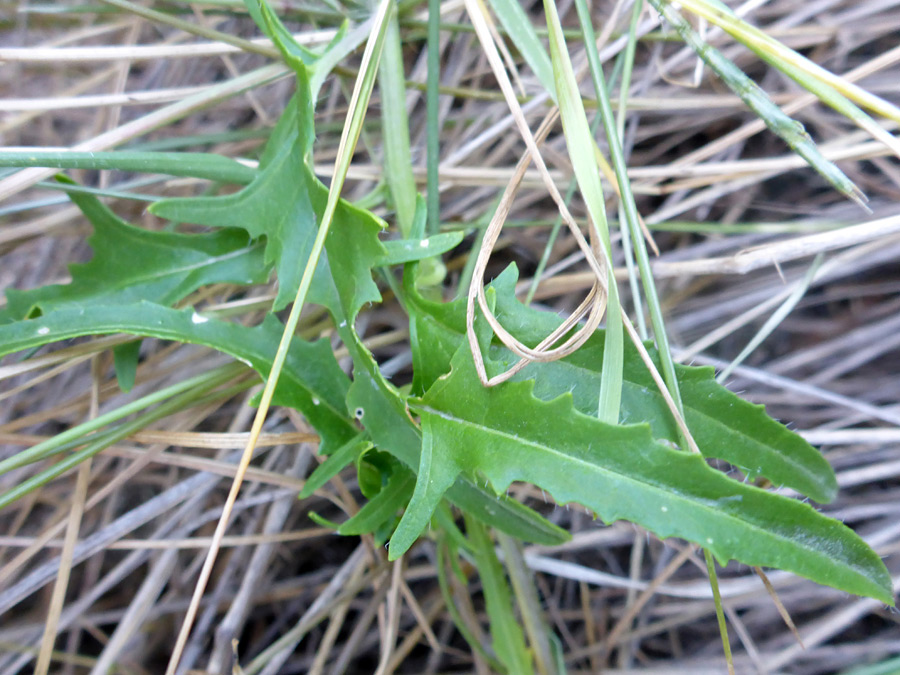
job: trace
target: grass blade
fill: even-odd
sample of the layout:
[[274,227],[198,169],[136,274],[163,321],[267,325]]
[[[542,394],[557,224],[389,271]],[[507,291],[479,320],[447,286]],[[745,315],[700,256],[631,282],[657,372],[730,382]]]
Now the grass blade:
[[507,32],[529,66],[552,99],[556,102],[556,86],[553,67],[547,52],[523,7],[519,0],[490,0],[490,4],[503,27]]
[[611,262],[612,258],[609,229],[606,217],[605,202],[593,150],[595,144],[587,120],[555,5],[552,0],[545,0],[544,5],[550,36],[550,48],[561,119],[576,178],[592,222],[598,233],[607,263],[607,327],[598,415],[601,420],[611,423],[618,423],[621,398],[623,358],[623,326],[620,320],[620,306],[616,282]]
[[0,166],[21,168],[32,167],[41,167],[65,169],[113,170],[200,178],[224,183],[245,184],[251,182],[257,173],[255,169],[223,156],[208,153],[144,152],[123,150],[114,152],[82,152],[66,150],[30,150],[0,150]]
[[416,186],[412,171],[412,158],[410,150],[409,125],[406,107],[406,94],[403,57],[396,8],[388,18],[382,58],[380,63],[378,80],[380,92],[382,135],[386,178],[392,198],[400,231],[404,239],[408,238],[414,221],[416,208]]
[[722,80],[763,121],[770,130],[781,138],[834,188],[862,206],[865,199],[861,191],[836,165],[821,154],[801,123],[787,116],[756,83],[720,52],[702,39],[680,15],[664,0],[649,0],[653,5],[691,48]]

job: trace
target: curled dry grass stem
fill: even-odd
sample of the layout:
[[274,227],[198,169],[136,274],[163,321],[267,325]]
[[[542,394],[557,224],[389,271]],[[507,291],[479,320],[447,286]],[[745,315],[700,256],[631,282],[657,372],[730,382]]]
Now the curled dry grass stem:
[[[487,10],[478,0],[466,0],[467,9],[522,136],[529,151],[523,156],[494,216],[480,248],[468,294],[466,319],[467,323],[467,336],[475,362],[476,370],[483,384],[489,387],[507,380],[526,366],[529,361],[558,359],[577,350],[593,333],[605,310],[601,289],[608,288],[608,252],[603,246],[588,245],[573,219],[547,170],[537,146],[537,138],[532,135],[495,49],[492,49],[492,38],[484,20]],[[538,166],[544,184],[582,251],[594,277],[591,293],[560,327],[548,336],[534,349],[529,348],[514,337],[496,320],[489,308],[484,290],[483,277],[488,258],[513,200],[524,170],[532,160]],[[474,328],[476,299],[485,318],[503,344],[520,357],[520,361],[503,374],[488,378],[480,346]],[[620,307],[619,313],[631,340],[661,391],[690,451],[700,453],[684,421],[678,400],[672,396],[626,314]],[[586,312],[590,312],[584,326],[561,345],[547,349],[554,344],[582,318]],[[552,115],[542,123],[538,134],[548,134]]]
[[[594,332],[605,311],[608,276],[604,255],[600,255],[596,242],[592,245],[585,240],[548,172],[537,146],[537,140],[532,134],[517,101],[496,49],[486,20],[487,8],[477,0],[466,0],[466,7],[495,75],[499,82],[520,133],[528,146],[528,152],[522,157],[485,234],[478,254],[469,288],[467,307],[467,334],[479,377],[485,385],[494,385],[509,379],[531,360],[554,360],[574,351]],[[595,276],[591,291],[576,311],[535,349],[530,349],[515,338],[496,320],[488,306],[484,291],[483,279],[489,256],[499,235],[525,170],[533,160],[541,173],[542,180]],[[474,329],[476,299],[485,318],[503,343],[520,357],[520,362],[503,374],[489,379]],[[588,312],[588,322],[562,345],[551,347]],[[538,133],[544,136],[550,131],[556,115],[550,114],[542,124]]]

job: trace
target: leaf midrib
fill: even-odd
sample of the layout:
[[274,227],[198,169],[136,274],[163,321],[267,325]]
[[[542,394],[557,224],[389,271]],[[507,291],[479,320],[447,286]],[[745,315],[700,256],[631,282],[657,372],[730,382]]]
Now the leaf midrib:
[[121,284],[112,286],[117,290],[134,286],[136,282],[145,282],[163,279],[167,277],[187,272],[190,272],[210,266],[214,266],[240,256],[246,253],[254,250],[260,247],[261,243],[258,242],[243,248],[231,251],[225,254],[207,258],[194,264],[185,265],[175,268],[168,268],[164,273],[158,274],[150,274],[140,275],[123,279]]
[[[597,464],[590,463],[553,448],[492,427],[488,427],[426,405],[416,406],[421,412],[426,412],[468,428],[481,430],[490,435],[494,435],[519,444],[528,445],[558,457],[564,457],[565,461],[574,462],[617,479],[639,486],[643,486],[650,492],[665,495],[666,499],[673,499],[685,504],[699,506],[726,521],[739,524],[745,528],[782,541],[789,545],[827,561],[833,559],[823,552],[808,548],[777,532],[763,528],[756,524],[739,518],[727,512],[716,511],[713,507],[702,504],[666,490],[652,483],[637,480],[630,476],[616,472]],[[842,563],[842,567],[861,577],[865,582],[872,583],[866,575],[848,563]],[[573,408],[574,413],[584,416]],[[701,542],[696,542],[702,545],[709,545]]]

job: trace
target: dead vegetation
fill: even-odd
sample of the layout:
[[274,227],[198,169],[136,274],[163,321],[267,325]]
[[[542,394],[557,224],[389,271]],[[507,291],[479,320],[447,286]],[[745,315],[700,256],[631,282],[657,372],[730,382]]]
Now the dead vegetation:
[[[642,18],[625,138],[638,206],[662,253],[653,262],[677,359],[725,368],[803,283],[802,300],[729,375],[728,384],[819,445],[837,472],[841,495],[822,511],[850,525],[883,556],[894,577],[900,572],[900,378],[900,274],[900,164],[890,151],[714,30],[706,35],[805,125],[820,146],[867,195],[871,216],[832,190],[759,123],[648,11]],[[175,411],[0,511],[0,673],[31,672],[48,623],[56,632],[51,673],[163,673],[253,414],[247,387]],[[425,540],[394,566],[369,538],[340,537],[309,519],[310,512],[341,522],[361,503],[355,474],[343,474],[308,501],[295,498],[316,461],[316,440],[299,414],[281,409],[272,412],[182,661],[181,672],[230,673],[235,639],[245,673],[489,673],[487,662],[462,639],[437,585],[435,549]],[[4,145],[102,150],[128,146],[209,150],[251,160],[294,89],[291,80],[247,16],[230,3],[174,3],[162,7],[192,24],[242,39],[235,47],[102,4],[88,8],[5,2],[0,53],[0,136]],[[581,510],[547,506],[541,510],[573,533],[572,542],[552,550],[525,549],[569,672],[723,673],[725,666],[702,555],[678,541],[661,542],[625,522],[605,526]],[[860,599],[776,571],[769,576],[803,641],[798,645],[754,571],[732,563],[720,578],[738,673],[832,673],[894,658],[900,653],[897,615],[874,600]],[[464,228],[471,235],[447,262],[449,298],[524,148],[461,5],[449,0],[442,5],[441,219],[446,228]],[[134,390],[121,393],[112,368],[113,338],[95,338],[0,360],[0,445],[4,458],[87,419],[226,363],[221,354],[195,347],[146,340]],[[749,2],[748,19],[819,64],[894,102],[900,102],[900,4],[891,0],[804,2]],[[87,259],[87,224],[63,194],[39,185],[53,170],[25,169],[0,176],[0,288],[30,288],[67,279],[66,264]],[[527,291],[557,214],[535,174],[528,173],[497,246],[487,276],[515,260]],[[408,11],[403,25],[414,174],[425,191],[425,6]],[[573,309],[593,281],[571,235],[560,233],[534,300],[562,311]],[[396,384],[409,377],[406,317],[391,301],[362,315],[359,328]],[[316,163],[329,176],[359,54],[326,82],[318,101]],[[71,171],[82,184],[129,193],[172,196],[205,190],[201,181],[110,171]],[[383,172],[377,100],[350,171],[344,197],[369,200]],[[329,39],[336,20],[328,4],[286,1],[274,5],[312,44]],[[596,0],[593,7],[607,63],[621,50],[631,5]],[[467,585],[451,574],[453,603],[471,632],[484,639],[485,619],[477,576]],[[553,133],[541,149],[562,191],[572,174],[562,133]],[[270,286],[236,299],[231,288],[217,287],[203,301],[246,311],[272,298]],[[536,127],[547,104],[527,67],[520,65],[525,112]],[[117,214],[150,228],[161,227],[139,200],[108,199]],[[26,479],[33,467],[0,476],[3,491]],[[312,316],[303,329],[311,336],[332,331]],[[559,3],[563,25],[573,25],[574,8]],[[541,492],[521,488],[519,497],[542,505]],[[573,41],[573,62],[584,63],[582,44]],[[620,276],[626,308],[631,309],[624,267]],[[576,195],[572,212],[585,213]]]

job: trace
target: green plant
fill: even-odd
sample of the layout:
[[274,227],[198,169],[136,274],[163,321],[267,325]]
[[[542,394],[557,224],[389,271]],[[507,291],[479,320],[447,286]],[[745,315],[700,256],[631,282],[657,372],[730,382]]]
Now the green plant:
[[[359,45],[359,36],[343,29],[321,54],[296,45],[268,5],[248,0],[248,9],[296,74],[297,92],[272,132],[256,170],[214,157],[163,153],[37,156],[0,155],[7,166],[135,167],[244,185],[235,194],[156,200],[149,210],[167,221],[214,227],[204,234],[144,231],[119,219],[92,194],[70,194],[94,228],[92,262],[72,268],[71,284],[10,292],[0,319],[0,356],[79,336],[121,333],[205,345],[247,364],[267,383],[254,431],[257,435],[270,403],[298,409],[321,437],[320,453],[329,458],[307,479],[307,495],[354,463],[368,503],[337,530],[344,535],[374,534],[395,561],[431,530],[452,569],[461,555],[470,556],[492,591],[487,600],[499,666],[517,674],[533,667],[524,635],[513,619],[512,592],[506,587],[487,527],[520,540],[550,545],[565,541],[567,533],[505,494],[519,480],[547,491],[558,504],[579,503],[607,523],[626,518],[661,537],[677,537],[696,543],[722,565],[733,559],[753,566],[783,569],[838,589],[892,603],[891,580],[881,560],[853,531],[803,502],[768,491],[754,483],[763,478],[823,504],[836,496],[834,472],[814,447],[717,383],[712,370],[673,364],[636,212],[626,207],[627,234],[636,253],[658,348],[634,338],[636,333],[618,304],[604,200],[590,130],[553,3],[546,4],[551,48],[548,58],[527,22],[506,26],[558,102],[577,182],[596,230],[596,282],[609,301],[606,331],[590,331],[559,359],[526,358],[495,337],[488,311],[530,353],[572,337],[578,325],[521,303],[516,296],[517,270],[512,265],[489,285],[476,315],[472,298],[440,303],[431,297],[443,270],[435,258],[459,245],[462,233],[428,233],[425,203],[411,191],[408,141],[392,145],[387,184],[400,221],[401,239],[382,239],[387,223],[370,211],[339,199],[383,51],[396,48],[396,12],[386,0],[378,6],[330,188],[317,179],[312,167],[314,92],[340,56]],[[386,285],[398,296],[408,315],[414,375],[408,389],[389,383],[355,329],[362,306],[380,302]],[[814,145],[722,56],[702,44],[669,5],[653,1],[679,32],[762,115],[845,194],[858,195],[848,178],[818,155]],[[2,506],[59,475],[118,437],[93,427],[23,452],[0,465],[4,471],[83,448],[0,497]],[[263,283],[274,273],[279,289],[262,322],[250,327],[191,305],[195,293],[214,284],[245,286]],[[353,379],[343,373],[327,340],[306,341],[296,331],[307,303],[325,308],[329,331],[339,336],[353,363]],[[633,207],[614,126],[607,125],[619,194]],[[398,56],[381,61],[380,81],[398,87]],[[489,378],[522,366],[509,380],[487,388],[473,360],[477,354]],[[115,363],[126,383],[138,354],[123,350]],[[745,478],[741,481],[710,466],[709,459],[725,461]],[[466,5],[487,29],[487,9],[474,0]],[[465,535],[455,527],[450,504],[465,515]],[[598,99],[605,100],[605,84],[595,70]],[[385,137],[409,131],[397,124],[385,128]],[[139,259],[124,258],[120,251],[140,248]],[[285,325],[275,314],[291,306]],[[476,291],[485,269],[476,265]],[[70,188],[74,182],[59,176],[59,186]]]

